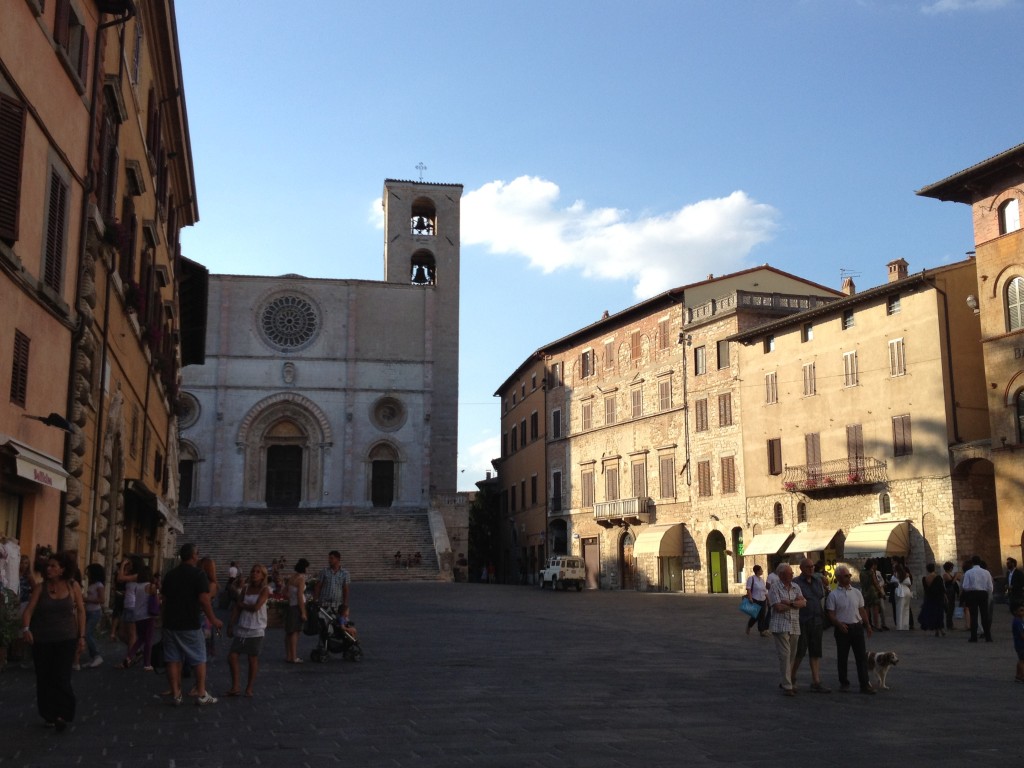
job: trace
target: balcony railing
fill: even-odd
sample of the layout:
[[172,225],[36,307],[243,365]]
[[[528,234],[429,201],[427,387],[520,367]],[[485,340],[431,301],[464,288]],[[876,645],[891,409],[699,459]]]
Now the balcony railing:
[[792,492],[798,491],[809,492],[846,488],[887,482],[886,462],[870,457],[833,460],[815,464],[785,467],[783,478],[783,489]]
[[603,525],[610,525],[622,522],[629,522],[633,524],[650,522],[650,514],[648,509],[649,501],[648,497],[635,497],[604,502],[596,503],[594,509],[594,517],[596,522]]

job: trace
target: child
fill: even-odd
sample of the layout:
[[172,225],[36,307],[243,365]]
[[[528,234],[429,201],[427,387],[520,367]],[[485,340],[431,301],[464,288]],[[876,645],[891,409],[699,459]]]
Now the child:
[[339,608],[337,616],[337,620],[338,626],[342,628],[353,640],[357,640],[357,631],[355,625],[350,622],[349,613],[349,608],[347,604],[342,604]]
[[1024,684],[1024,603],[1019,603],[1014,608],[1014,619],[1012,623],[1012,630],[1014,646],[1018,660],[1016,666],[1016,681]]

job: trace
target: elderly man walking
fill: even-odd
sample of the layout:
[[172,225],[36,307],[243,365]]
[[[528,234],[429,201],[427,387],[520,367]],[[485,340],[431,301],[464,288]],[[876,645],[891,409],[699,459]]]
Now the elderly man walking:
[[869,684],[867,663],[866,638],[871,636],[872,630],[862,594],[852,587],[851,574],[848,567],[841,565],[836,568],[837,587],[831,591],[826,599],[826,611],[833,624],[837,650],[837,664],[841,691],[848,691],[850,687],[848,672],[848,661],[850,650],[854,653],[861,694],[875,694],[875,689]]
[[788,563],[782,563],[776,569],[776,573],[779,578],[769,590],[769,600],[772,610],[770,629],[775,641],[781,676],[780,686],[786,696],[796,696],[793,677],[800,633],[800,609],[806,606],[806,601],[800,589],[793,582],[793,569]]

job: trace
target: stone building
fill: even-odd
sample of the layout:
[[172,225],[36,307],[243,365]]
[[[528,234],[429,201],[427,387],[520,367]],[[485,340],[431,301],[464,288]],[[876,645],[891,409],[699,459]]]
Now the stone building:
[[957,296],[950,301],[961,302],[980,319],[980,335],[988,420],[978,417],[986,430],[973,442],[955,447],[956,456],[962,463],[976,466],[978,473],[992,476],[995,494],[985,497],[979,512],[998,519],[998,545],[984,548],[990,569],[998,574],[1004,557],[1012,557],[1022,563],[1021,547],[1024,542],[1024,430],[1024,231],[1020,226],[1024,195],[1024,145],[1019,145],[917,191],[921,196],[971,205],[978,281],[968,295]]
[[975,551],[991,559],[998,557],[991,471],[960,452],[986,435],[986,400],[977,317],[964,301],[976,289],[974,259],[909,275],[903,259],[889,263],[889,282],[860,293],[847,281],[848,298],[735,334],[742,388],[747,532],[744,554],[748,571],[757,561],[772,567],[781,559],[824,558],[831,568],[839,560],[859,567],[866,557],[905,556],[914,574],[923,573],[925,562],[951,560]]
[[[176,430],[174,409],[180,364],[201,361],[202,324],[204,269],[180,257],[179,232],[199,219],[173,2],[3,0],[0,29],[0,245],[0,302],[11,320],[9,334],[0,334],[0,366],[11,361],[12,405],[0,412],[0,426],[12,471],[0,480],[0,521],[7,532],[17,531],[25,550],[40,545],[77,551],[81,565],[97,561],[111,568],[125,553],[139,553],[157,565],[179,526],[176,514]],[[52,414],[51,423],[67,427],[63,433],[23,417]],[[35,464],[34,477],[49,477],[24,483],[23,470]]]
[[[503,455],[496,463],[510,530],[529,535],[516,556],[524,561],[542,560],[540,553],[570,552],[585,557],[589,587],[691,591],[728,591],[732,535],[744,525],[743,477],[737,459],[742,453],[736,361],[727,338],[736,331],[839,298],[836,292],[766,266],[674,289],[601,320],[539,349],[495,393],[503,400]],[[534,475],[543,476],[547,485],[545,522],[532,507],[511,504]],[[511,441],[512,429],[537,412],[544,413],[543,455],[532,442]],[[543,388],[534,393],[533,378],[544,362]]]
[[[180,456],[183,506],[190,507],[185,527],[202,532],[203,518],[230,510],[279,510],[281,517],[259,517],[263,537],[272,539],[284,533],[279,527],[305,526],[313,509],[323,513],[309,535],[325,537],[364,511],[383,529],[401,512],[422,515],[429,507],[458,507],[465,518],[465,504],[438,504],[437,499],[456,498],[459,306],[460,185],[386,180],[384,186],[385,240],[383,281],[225,275],[211,275],[205,365],[185,369]],[[276,554],[272,541],[260,555],[266,562]],[[448,526],[462,531],[466,524],[451,517]]]

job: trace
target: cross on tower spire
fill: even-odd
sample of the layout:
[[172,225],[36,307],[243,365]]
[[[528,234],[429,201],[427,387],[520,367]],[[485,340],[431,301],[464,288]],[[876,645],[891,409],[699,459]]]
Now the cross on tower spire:
[[415,166],[419,173],[419,181],[422,182],[423,180],[423,173],[428,167],[421,161]]

